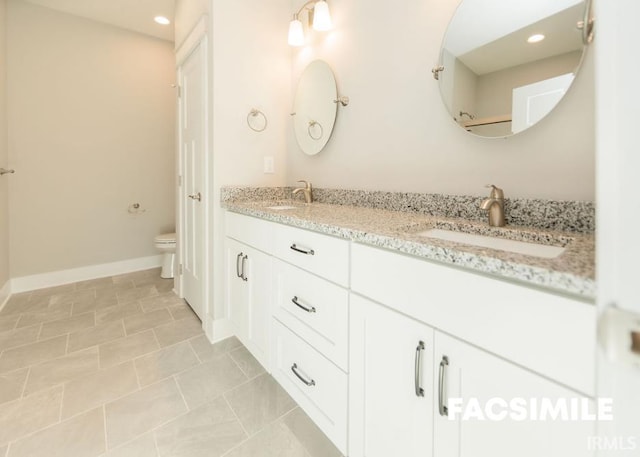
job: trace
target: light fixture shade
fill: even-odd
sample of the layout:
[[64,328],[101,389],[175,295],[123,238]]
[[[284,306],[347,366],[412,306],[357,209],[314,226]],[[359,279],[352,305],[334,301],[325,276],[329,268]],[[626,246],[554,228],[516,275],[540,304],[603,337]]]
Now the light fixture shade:
[[303,26],[301,22],[296,18],[290,22],[289,28],[288,39],[288,44],[292,46],[300,46],[304,45],[304,35]]
[[313,29],[320,31],[327,31],[332,29],[332,23],[328,5],[326,1],[320,0],[315,3],[314,9],[313,20]]

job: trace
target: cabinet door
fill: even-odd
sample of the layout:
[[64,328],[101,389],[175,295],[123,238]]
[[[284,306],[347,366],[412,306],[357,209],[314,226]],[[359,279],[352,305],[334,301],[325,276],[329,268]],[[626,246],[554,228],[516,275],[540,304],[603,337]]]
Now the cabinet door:
[[[592,455],[588,449],[588,437],[595,434],[594,422],[551,420],[530,420],[531,414],[541,412],[542,402],[549,401],[556,406],[562,402],[582,401],[579,394],[461,341],[439,332],[435,332],[434,411],[434,457],[476,457],[480,456],[503,457],[576,457]],[[525,413],[510,404],[515,399],[521,399]],[[529,414],[517,420],[511,419],[511,414]],[[594,411],[592,401],[588,399],[590,412]],[[440,402],[449,409],[445,411],[440,409]],[[531,407],[535,402],[537,411]]]
[[241,341],[246,342],[248,335],[248,290],[241,276],[243,259],[247,252],[247,246],[229,238],[225,239],[225,279],[226,291],[225,293],[227,314],[235,330],[236,335]]
[[226,292],[228,316],[235,329],[237,336],[263,366],[268,369],[269,359],[269,341],[271,306],[271,261],[270,256],[227,237],[226,242]]
[[350,320],[349,452],[350,457],[432,456],[433,362],[433,330],[427,326],[389,309],[351,293]]
[[243,273],[243,279],[247,288],[248,303],[247,308],[247,346],[259,362],[269,371],[269,339],[271,323],[272,279],[271,270],[271,259],[268,255],[247,246],[245,257],[245,267]]

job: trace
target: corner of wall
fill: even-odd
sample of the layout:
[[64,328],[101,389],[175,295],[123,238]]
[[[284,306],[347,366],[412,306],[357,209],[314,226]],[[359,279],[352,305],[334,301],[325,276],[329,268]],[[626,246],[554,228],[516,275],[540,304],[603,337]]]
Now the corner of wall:
[[[0,167],[9,168],[8,159],[8,138],[7,103],[6,75],[7,71],[6,65],[7,55],[6,48],[7,12],[7,4],[6,0],[0,0]],[[9,293],[9,281],[10,277],[9,258],[9,180],[10,176],[5,176],[0,178],[0,285],[3,285],[0,291],[0,307],[7,300]]]

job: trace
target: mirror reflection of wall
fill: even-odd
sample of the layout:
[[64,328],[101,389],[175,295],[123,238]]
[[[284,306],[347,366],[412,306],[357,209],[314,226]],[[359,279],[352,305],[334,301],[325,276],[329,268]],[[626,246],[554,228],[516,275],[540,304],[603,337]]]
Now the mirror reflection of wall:
[[[468,131],[480,136],[493,137],[504,137],[526,129],[547,115],[560,100],[571,84],[580,64],[584,50],[581,33],[575,26],[584,17],[585,0],[532,0],[524,2],[485,0],[464,0],[458,8],[448,28],[443,43],[440,62],[445,68],[440,74],[439,83],[444,104],[456,122]],[[535,41],[534,35],[543,35],[542,39]]]

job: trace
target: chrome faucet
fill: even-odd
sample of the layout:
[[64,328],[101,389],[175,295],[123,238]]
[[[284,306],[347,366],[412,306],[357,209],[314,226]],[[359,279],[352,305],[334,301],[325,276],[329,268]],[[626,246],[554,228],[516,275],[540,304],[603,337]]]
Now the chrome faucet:
[[305,203],[310,204],[313,200],[312,187],[311,183],[308,182],[303,180],[296,181],[305,185],[305,187],[295,188],[292,192],[293,195],[298,194],[296,193],[302,192],[304,193]]
[[493,185],[487,185],[486,187],[492,189],[489,198],[485,198],[480,205],[481,209],[488,211],[488,222],[490,226],[495,226],[500,227],[505,226],[504,203],[504,195],[503,190]]

